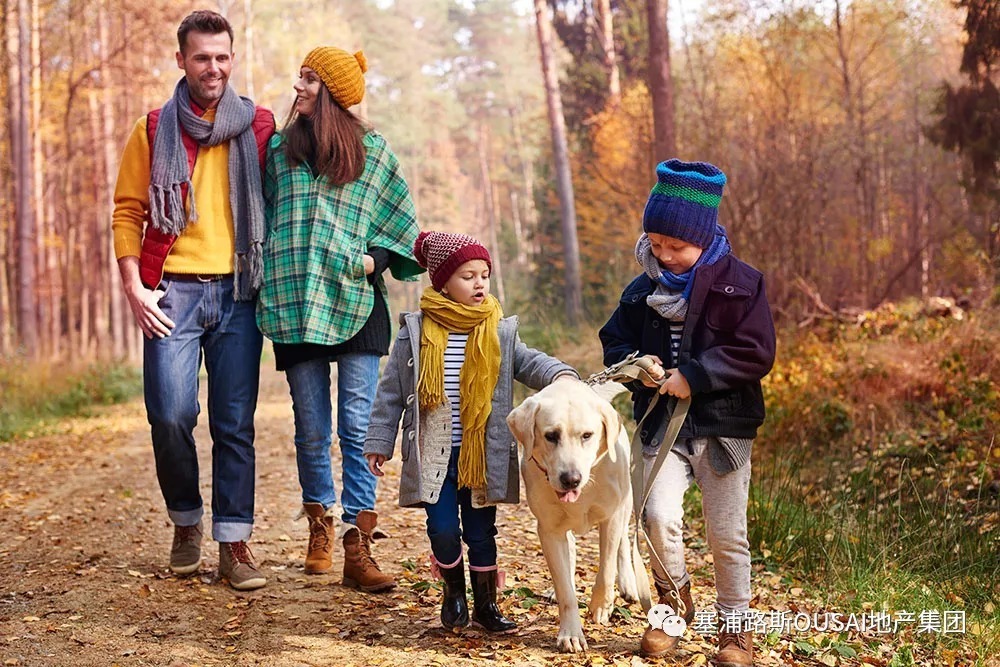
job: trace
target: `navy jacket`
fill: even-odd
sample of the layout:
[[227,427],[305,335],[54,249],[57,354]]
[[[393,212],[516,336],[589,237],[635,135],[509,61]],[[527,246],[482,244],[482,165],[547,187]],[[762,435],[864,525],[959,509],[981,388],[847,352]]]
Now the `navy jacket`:
[[[697,268],[677,359],[672,358],[667,322],[646,303],[646,297],[655,291],[656,283],[645,274],[634,279],[624,290],[617,308],[599,334],[603,346],[605,366],[617,363],[636,350],[643,354],[654,354],[663,360],[664,369],[678,368],[690,385],[692,393],[691,410],[679,436],[753,438],[764,419],[765,411],[760,381],[770,370],[774,361],[776,341],[772,316],[765,294],[763,274],[729,254],[714,264]],[[655,390],[634,381],[629,385],[634,403],[634,415],[637,422],[644,414]],[[664,417],[666,406],[675,402],[662,400],[648,422],[652,427],[640,435],[646,445],[658,446],[648,441]]]

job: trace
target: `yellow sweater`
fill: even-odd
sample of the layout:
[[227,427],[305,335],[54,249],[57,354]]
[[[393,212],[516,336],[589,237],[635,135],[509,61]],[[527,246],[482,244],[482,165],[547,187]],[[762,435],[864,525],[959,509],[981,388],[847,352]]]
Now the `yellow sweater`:
[[[235,238],[229,195],[228,159],[229,142],[212,147],[199,147],[192,178],[198,213],[198,222],[188,224],[165,260],[164,272],[185,273],[223,274],[232,273]],[[122,156],[114,196],[113,224],[115,257],[140,256],[142,234],[148,219],[150,168],[150,148],[147,132],[147,119],[145,115],[137,121],[127,142]],[[214,120],[215,109],[208,109],[202,117],[208,121]]]

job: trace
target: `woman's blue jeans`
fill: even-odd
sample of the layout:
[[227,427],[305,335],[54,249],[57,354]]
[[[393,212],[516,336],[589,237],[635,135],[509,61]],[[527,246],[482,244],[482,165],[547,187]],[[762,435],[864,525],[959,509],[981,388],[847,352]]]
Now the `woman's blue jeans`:
[[[342,458],[342,490],[341,495],[342,521],[355,524],[357,514],[362,510],[375,508],[376,477],[370,472],[362,452],[378,381],[379,355],[371,353],[351,353],[337,357],[337,432]],[[296,458],[303,503],[321,503],[326,510],[337,502],[330,453],[332,434],[331,363],[323,358],[298,363],[286,370],[294,412]]]

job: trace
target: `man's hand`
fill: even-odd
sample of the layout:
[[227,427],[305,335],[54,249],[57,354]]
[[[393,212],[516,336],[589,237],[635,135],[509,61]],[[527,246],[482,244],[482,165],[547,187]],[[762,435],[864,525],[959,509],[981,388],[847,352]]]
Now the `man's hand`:
[[132,256],[121,257],[118,262],[122,281],[123,289],[131,310],[136,321],[146,338],[150,339],[154,337],[163,338],[170,335],[170,331],[176,324],[159,309],[158,303],[165,293],[161,290],[149,290],[141,282],[139,275],[139,258]]
[[370,275],[374,272],[375,268],[375,263],[374,258],[370,255],[364,253],[363,258],[364,269],[366,275]]
[[676,368],[668,370],[669,375],[659,388],[659,394],[668,394],[679,399],[685,399],[691,397],[691,389],[687,380]]
[[159,308],[158,303],[165,293],[161,290],[150,290],[140,285],[137,289],[126,291],[126,297],[136,321],[146,338],[163,338],[170,335],[170,330],[175,327],[175,323]]
[[386,456],[375,454],[365,454],[369,469],[375,477],[385,476],[381,469],[386,460]]

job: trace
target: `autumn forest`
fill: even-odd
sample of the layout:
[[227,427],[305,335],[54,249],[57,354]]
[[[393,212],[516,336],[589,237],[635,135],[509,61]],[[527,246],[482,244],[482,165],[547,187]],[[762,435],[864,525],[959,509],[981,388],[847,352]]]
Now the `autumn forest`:
[[[792,323],[869,309],[900,297],[941,295],[982,302],[994,289],[999,248],[996,174],[997,127],[993,73],[997,57],[995,8],[988,2],[710,0],[695,7],[650,0],[603,0],[534,2],[421,0],[338,2],[228,1],[216,3],[237,28],[234,86],[284,117],[291,103],[293,77],[307,47],[325,42],[365,51],[371,66],[362,114],[384,133],[399,154],[424,228],[461,230],[480,235],[498,248],[497,291],[507,306],[572,324],[605,318],[620,286],[635,270],[632,248],[656,162],[674,155],[720,164],[730,178],[720,215],[738,254],[769,276],[769,297],[779,320]],[[4,3],[5,69],[0,91],[6,119],[0,150],[0,354],[137,356],[138,338],[120,294],[110,238],[110,202],[122,144],[136,118],[165,100],[179,75],[173,60],[175,23],[188,7],[169,2],[8,0]]]

